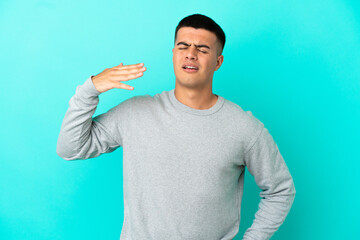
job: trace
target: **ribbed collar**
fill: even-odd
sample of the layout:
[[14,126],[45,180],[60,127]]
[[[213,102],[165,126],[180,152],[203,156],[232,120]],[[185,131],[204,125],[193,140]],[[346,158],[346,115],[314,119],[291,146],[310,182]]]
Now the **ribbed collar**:
[[221,96],[217,95],[218,97],[216,104],[211,107],[212,108],[206,109],[198,109],[192,108],[180,102],[176,97],[174,93],[174,90],[176,89],[173,89],[169,91],[169,97],[175,108],[184,112],[195,115],[208,115],[212,114],[216,112],[223,106],[224,102],[225,99]]

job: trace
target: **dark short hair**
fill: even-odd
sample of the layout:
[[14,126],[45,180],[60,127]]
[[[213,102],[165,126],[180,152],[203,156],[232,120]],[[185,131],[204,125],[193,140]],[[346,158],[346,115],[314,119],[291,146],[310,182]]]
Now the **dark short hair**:
[[220,43],[221,47],[220,55],[221,55],[224,48],[225,42],[225,34],[221,27],[212,19],[204,15],[200,14],[194,14],[186,17],[181,20],[177,26],[175,32],[175,38],[174,43],[176,40],[178,30],[182,27],[192,27],[196,29],[200,29],[199,28],[207,30],[214,33]]

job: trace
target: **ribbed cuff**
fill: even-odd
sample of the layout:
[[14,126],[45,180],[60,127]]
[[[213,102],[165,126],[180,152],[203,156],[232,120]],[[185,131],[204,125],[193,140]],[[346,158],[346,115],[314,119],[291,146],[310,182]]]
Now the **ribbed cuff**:
[[101,94],[102,93],[98,91],[95,87],[91,78],[93,76],[90,76],[84,83],[81,87],[84,93],[85,91],[86,93],[87,94],[93,96],[97,96]]

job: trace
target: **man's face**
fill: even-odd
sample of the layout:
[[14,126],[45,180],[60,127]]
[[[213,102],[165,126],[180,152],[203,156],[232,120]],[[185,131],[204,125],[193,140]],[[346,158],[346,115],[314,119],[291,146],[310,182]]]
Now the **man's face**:
[[[178,30],[174,48],[173,49],[173,65],[177,83],[190,88],[203,88],[205,85],[212,84],[213,75],[215,70],[219,69],[223,61],[223,55],[218,56],[217,53],[220,49],[220,45],[215,34],[205,29],[197,29],[190,27],[183,27]],[[191,65],[196,67],[196,69],[189,69],[184,67],[187,65]]]

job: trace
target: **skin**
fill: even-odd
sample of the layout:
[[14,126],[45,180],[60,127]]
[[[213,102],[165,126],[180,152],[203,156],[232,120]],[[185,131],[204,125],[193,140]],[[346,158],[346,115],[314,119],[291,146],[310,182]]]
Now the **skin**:
[[133,64],[124,66],[122,62],[120,64],[111,68],[107,68],[103,71],[97,75],[91,78],[94,85],[97,90],[102,93],[114,88],[120,88],[129,90],[133,90],[135,88],[123,83],[125,81],[129,81],[129,80],[141,77],[146,70],[146,67],[144,67],[144,63]]
[[[176,77],[175,88],[174,92],[177,99],[183,104],[196,109],[207,109],[215,105],[218,98],[218,96],[212,93],[212,83],[214,72],[219,69],[223,62],[223,55],[221,55],[220,45],[215,34],[205,29],[197,29],[190,27],[183,27],[178,30],[177,37],[175,41],[175,45],[172,50],[173,54],[173,62],[174,72]],[[184,63],[192,63],[198,66],[199,70],[197,72],[189,73],[185,71],[182,67]],[[210,47],[210,49],[203,47],[197,47],[194,45],[206,45]],[[186,46],[183,44],[178,45],[181,41],[191,46]]]

